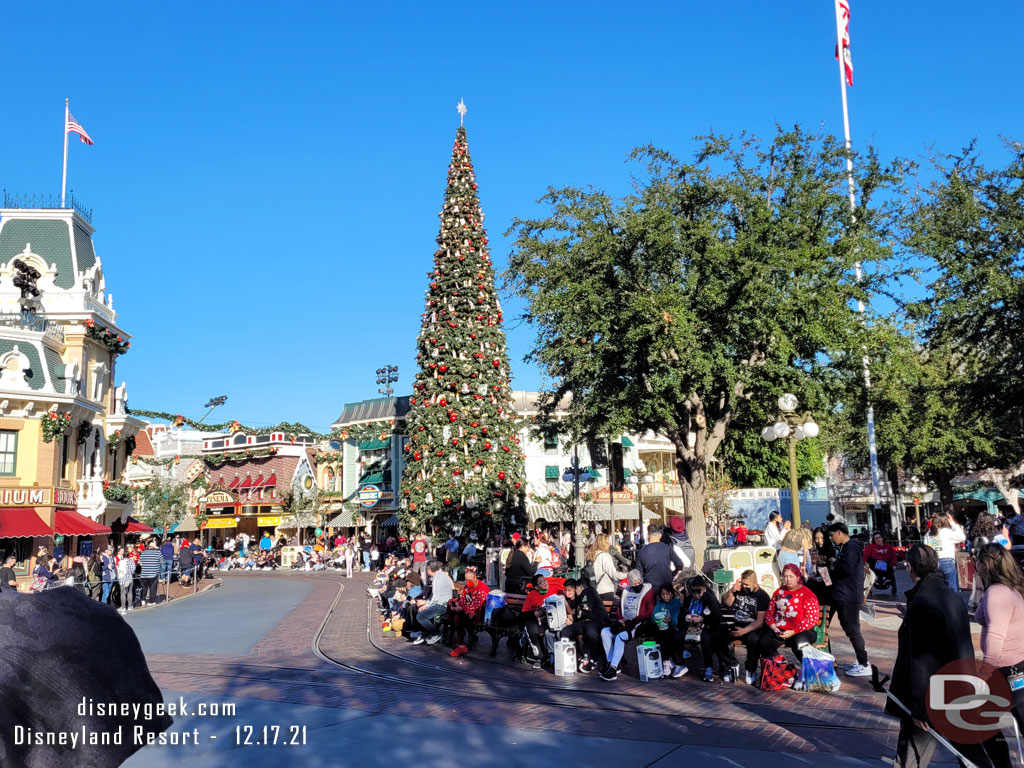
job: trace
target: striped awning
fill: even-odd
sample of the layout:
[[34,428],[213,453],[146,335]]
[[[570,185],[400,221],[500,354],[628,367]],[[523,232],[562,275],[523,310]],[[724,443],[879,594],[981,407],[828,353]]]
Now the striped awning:
[[[580,518],[586,522],[599,522],[609,520],[609,513],[613,514],[616,521],[638,521],[638,505],[634,503],[616,503],[610,507],[606,505],[584,505],[580,511]],[[549,522],[572,522],[572,509],[567,507],[548,505],[527,505],[527,512],[531,521],[543,519]],[[644,520],[660,519],[660,515],[645,506],[643,510]]]
[[393,514],[385,520],[378,524],[382,527],[397,527],[399,524],[399,519],[397,513]]
[[361,520],[365,520],[365,516],[360,513],[350,510],[344,510],[326,523],[325,527],[330,528],[341,528],[356,527],[357,524],[353,521],[353,515],[360,514]]
[[198,531],[199,529],[194,516],[192,515],[186,515],[182,520],[170,527],[169,532],[191,532]]

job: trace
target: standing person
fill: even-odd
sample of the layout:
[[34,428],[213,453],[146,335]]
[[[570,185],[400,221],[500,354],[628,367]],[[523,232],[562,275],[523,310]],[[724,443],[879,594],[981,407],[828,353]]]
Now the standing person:
[[447,621],[454,631],[456,643],[455,649],[450,652],[450,656],[456,658],[461,656],[468,652],[468,648],[465,642],[465,632],[470,626],[483,612],[489,590],[485,584],[478,579],[478,570],[476,566],[468,566],[466,569],[464,586],[459,596],[450,602],[447,612]]
[[263,552],[269,552],[273,547],[273,541],[269,531],[264,531],[259,543],[259,549]]
[[682,563],[682,569],[692,569],[696,559],[695,550],[685,529],[685,520],[680,516],[671,516],[669,520],[669,526],[665,537],[663,533],[663,541],[669,545]]
[[157,603],[157,585],[164,562],[163,554],[156,546],[156,539],[150,537],[148,547],[140,554],[140,562],[142,590],[142,606]]
[[650,524],[647,529],[649,542],[640,550],[638,560],[641,573],[645,582],[659,585],[673,582],[673,566],[681,570],[684,566],[683,562],[672,546],[662,541],[663,527],[658,524]]
[[346,569],[346,578],[353,579],[353,566],[355,558],[355,554],[350,544],[346,544],[343,551],[345,567]]
[[808,530],[787,528],[784,533],[776,560],[779,568],[791,563],[799,567],[806,579],[810,559],[809,551],[812,540],[812,533]]
[[88,559],[86,570],[89,584],[89,595],[90,599],[99,599],[101,591],[102,577],[103,572],[101,555],[98,551],[94,551]]
[[551,576],[553,569],[553,555],[546,532],[540,531],[535,538],[534,549],[534,560],[536,564],[536,573],[545,576]]
[[371,569],[375,572],[379,570],[380,564],[380,552],[378,547],[375,543],[371,545],[370,553]]
[[134,576],[136,568],[136,564],[127,554],[122,547],[118,552],[118,556],[117,573],[121,596],[120,602],[121,606],[119,612],[123,614],[134,609],[133,602],[134,598],[133,591]]
[[411,546],[412,556],[412,569],[419,574],[422,581],[426,582],[427,570],[427,557],[429,550],[429,543],[424,532],[420,532],[414,539]]
[[174,562],[175,556],[174,546],[170,539],[165,539],[160,548],[162,559],[160,574],[160,580],[169,584]]
[[944,513],[936,513],[932,519],[932,534],[926,541],[936,552],[939,564],[939,571],[945,575],[949,588],[955,592],[959,592],[959,584],[956,563],[958,545],[966,540],[965,532],[952,516]]
[[613,681],[617,678],[626,643],[634,636],[638,626],[649,619],[653,613],[655,602],[655,595],[652,586],[645,582],[640,570],[634,569],[627,574],[628,588],[622,591],[619,614],[620,620],[609,627],[602,628],[601,637],[605,653],[606,663],[598,676],[605,681]]
[[112,589],[117,580],[117,563],[112,545],[108,543],[105,548],[101,559],[102,561],[101,601],[106,605],[109,601]]
[[364,571],[369,572],[371,569],[371,552],[373,545],[371,537],[365,531],[359,535],[359,547]]
[[748,529],[745,524],[745,520],[739,519],[734,530],[735,542],[739,547],[747,544]]
[[860,611],[864,598],[864,567],[861,545],[855,540],[851,539],[846,524],[835,521],[828,528],[832,542],[836,548],[836,557],[830,571],[831,581],[832,615],[838,614],[841,626],[850,641],[856,656],[856,664],[844,666],[845,674],[855,677],[868,677],[872,674],[860,626]]
[[0,592],[5,591],[17,591],[17,579],[14,570],[14,566],[17,561],[15,556],[11,555],[5,558],[3,565],[0,569]]
[[37,556],[36,565],[33,571],[33,576],[32,591],[40,591],[52,587],[54,583],[55,573],[50,570],[51,557],[47,554],[41,554]]
[[627,571],[616,569],[616,564],[610,552],[610,540],[608,534],[602,533],[596,536],[594,545],[588,553],[586,558],[592,565],[594,573],[596,591],[603,600],[612,599],[620,581],[625,578]]
[[[982,626],[981,647],[985,663],[997,669],[1006,677],[1024,672],[1024,576],[1010,552],[998,543],[988,543],[977,554],[978,575],[986,589],[975,612],[975,620]],[[1024,688],[1012,692],[1011,710],[1020,730],[1024,732]]]
[[228,537],[224,544],[224,549],[229,559],[233,556],[236,548],[236,541],[234,537]]
[[758,658],[757,649],[767,613],[771,603],[771,599],[767,592],[761,588],[754,570],[744,570],[735,585],[722,596],[722,606],[734,608],[734,629],[730,630],[732,638],[741,640],[747,650],[745,665],[745,681],[747,685],[754,685],[756,677]]
[[[966,606],[946,585],[944,576],[938,569],[938,556],[931,547],[917,543],[908,550],[906,561],[913,587],[906,593],[907,603],[906,611],[898,633],[898,645],[889,694],[910,711],[909,715],[891,699],[886,702],[885,711],[901,720],[895,765],[899,768],[925,768],[933,756],[937,742],[932,736],[927,705],[929,687],[926,683],[946,665],[959,660],[975,660],[974,650]],[[981,768],[992,764],[984,745],[953,744],[962,755]]]
[[501,548],[498,557],[499,590],[505,591],[506,575],[506,568],[513,551],[514,540],[510,539],[504,539],[501,544]]
[[781,523],[782,516],[780,512],[774,511],[769,514],[769,519],[764,531],[765,544],[777,550],[781,549],[783,535],[784,535]]
[[249,534],[243,532],[238,535],[238,551],[245,556],[248,552],[250,538]]
[[179,578],[179,584],[183,586],[188,585],[191,579],[194,561],[191,549],[187,542],[182,542],[178,552]]

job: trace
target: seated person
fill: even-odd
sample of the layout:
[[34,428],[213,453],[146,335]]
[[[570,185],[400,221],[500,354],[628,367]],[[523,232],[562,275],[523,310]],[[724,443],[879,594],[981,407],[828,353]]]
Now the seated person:
[[567,626],[560,631],[559,637],[573,640],[581,647],[579,671],[586,673],[591,672],[604,661],[601,632],[610,622],[603,600],[594,587],[587,582],[568,579],[564,583],[564,594],[568,605]]
[[543,659],[550,662],[550,651],[553,646],[553,635],[549,644],[544,637],[549,630],[546,612],[544,606],[545,600],[549,597],[564,594],[564,579],[546,576],[538,572],[532,579],[532,584],[527,590],[521,613],[521,622],[529,637],[533,653],[532,663],[535,668],[541,668]]
[[891,588],[891,593],[894,597],[897,593],[895,574],[895,569],[897,562],[897,557],[895,549],[887,543],[881,533],[876,532],[872,538],[872,543],[865,547],[863,553],[864,560],[875,574],[877,578],[875,588],[880,589]]
[[452,599],[449,603],[446,615],[446,621],[455,633],[456,646],[451,652],[449,656],[457,658],[468,652],[468,648],[465,642],[465,632],[475,620],[481,620],[489,589],[478,577],[478,570],[476,566],[468,566],[465,570],[465,583],[458,597]]
[[682,677],[688,671],[683,659],[683,636],[679,627],[679,623],[682,605],[671,584],[665,584],[660,587],[651,618],[651,623],[654,637],[660,648],[663,661],[663,676]]
[[418,599],[415,603],[415,610],[411,615],[411,629],[421,631],[420,637],[414,639],[414,644],[434,644],[441,639],[441,634],[434,621],[445,614],[448,605],[454,595],[454,584],[439,560],[429,560],[426,567],[429,579],[429,595],[423,599]]
[[742,641],[747,650],[745,666],[745,682],[749,685],[753,685],[756,677],[758,657],[756,650],[764,624],[765,617],[771,601],[767,592],[760,587],[754,569],[742,571],[740,578],[722,597],[722,606],[732,607],[734,612],[734,625],[730,633],[731,637]]
[[817,636],[816,627],[821,621],[821,609],[815,594],[804,585],[799,568],[793,565],[786,565],[782,574],[782,585],[772,597],[765,619],[765,630],[760,632],[757,644],[749,647],[748,654],[758,657],[752,662],[748,656],[747,670],[761,657],[774,657],[783,643],[794,652],[798,662],[802,661],[802,646],[815,643]]
[[713,659],[718,656],[724,680],[729,683],[733,678],[737,662],[731,647],[731,638],[723,626],[721,607],[715,594],[707,589],[707,584],[703,577],[697,576],[687,580],[683,617],[680,622],[684,633],[684,645],[690,653],[699,651],[704,672],[704,680],[710,683],[713,679]]
[[627,573],[627,587],[622,593],[620,600],[619,621],[602,629],[601,636],[607,662],[599,674],[600,678],[605,681],[612,681],[617,678],[626,643],[635,636],[636,631],[640,624],[650,619],[655,603],[655,594],[650,584],[644,582],[641,571],[634,569]]

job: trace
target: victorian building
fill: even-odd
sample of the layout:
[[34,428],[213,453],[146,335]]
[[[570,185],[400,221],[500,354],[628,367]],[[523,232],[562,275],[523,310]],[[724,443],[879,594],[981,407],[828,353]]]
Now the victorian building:
[[27,574],[31,556],[40,545],[62,557],[88,553],[104,542],[113,522],[124,523],[130,511],[130,496],[116,487],[137,433],[145,424],[127,414],[127,385],[115,385],[117,358],[128,351],[130,335],[119,326],[112,296],[107,291],[101,262],[94,250],[89,212],[70,208],[19,207],[7,197],[0,211],[0,556],[15,555],[20,573]]

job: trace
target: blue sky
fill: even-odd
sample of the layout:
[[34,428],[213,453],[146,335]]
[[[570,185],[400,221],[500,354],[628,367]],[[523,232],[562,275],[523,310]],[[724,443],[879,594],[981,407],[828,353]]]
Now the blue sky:
[[[17,193],[59,192],[63,98],[97,143],[89,148],[72,138],[69,185],[94,212],[95,241],[123,327],[135,336],[131,351],[118,364],[118,379],[128,380],[131,406],[199,415],[209,396],[229,395],[219,416],[261,425],[289,419],[325,430],[347,401],[376,396],[375,369],[385,362],[400,365],[403,392],[414,374],[414,350],[460,97],[469,105],[466,124],[497,268],[507,263],[506,228],[513,217],[540,214],[535,202],[548,186],[592,184],[620,194],[629,186],[628,150],[650,142],[685,156],[701,131],[770,133],[776,121],[842,131],[831,0],[765,3],[656,2],[628,4],[585,2],[495,4],[371,3],[30,3],[5,6],[6,73],[0,123],[0,186]],[[991,160],[999,159],[999,135],[1024,137],[1017,37],[1024,18],[1020,3],[904,3],[852,0],[851,37],[856,80],[850,96],[854,143],[872,140],[883,155],[919,156],[930,146],[952,152],[976,136]],[[537,388],[540,374],[521,361],[534,336],[526,327],[508,331],[516,388]]]

